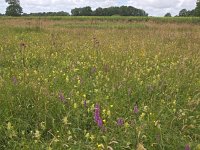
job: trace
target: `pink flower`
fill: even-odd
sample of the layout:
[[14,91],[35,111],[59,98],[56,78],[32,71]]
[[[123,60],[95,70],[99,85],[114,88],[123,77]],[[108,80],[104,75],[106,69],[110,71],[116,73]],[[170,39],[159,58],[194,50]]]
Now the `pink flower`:
[[185,147],[185,150],[191,150],[189,145],[188,143]]
[[134,108],[134,112],[136,115],[139,111],[138,106],[139,105],[135,104]]
[[117,121],[117,125],[120,126],[122,126],[124,124],[124,120],[121,118],[120,117]]
[[101,117],[100,116],[100,106],[101,105],[97,104],[96,103],[94,113],[94,117],[95,121],[99,127],[103,127],[103,122]]

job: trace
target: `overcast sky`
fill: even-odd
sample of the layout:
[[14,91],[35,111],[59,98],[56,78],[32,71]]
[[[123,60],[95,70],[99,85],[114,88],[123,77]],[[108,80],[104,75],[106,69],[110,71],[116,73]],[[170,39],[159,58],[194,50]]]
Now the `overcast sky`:
[[[196,0],[20,0],[21,4],[24,13],[37,12],[59,11],[63,11],[70,12],[72,8],[79,7],[90,6],[94,9],[98,7],[102,7],[117,6],[125,5],[127,6],[131,6],[145,10],[150,16],[162,16],[168,12],[169,12],[173,15],[177,15],[180,10],[184,8],[188,9],[189,10],[194,9],[196,5]],[[5,12],[7,5],[4,0],[0,0],[0,13],[5,13]]]

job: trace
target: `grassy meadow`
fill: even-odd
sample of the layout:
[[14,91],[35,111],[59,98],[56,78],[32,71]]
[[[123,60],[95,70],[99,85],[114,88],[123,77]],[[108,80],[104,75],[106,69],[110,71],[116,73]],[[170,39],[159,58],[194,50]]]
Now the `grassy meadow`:
[[41,18],[33,17],[16,18],[0,17],[0,150],[7,150],[78,150],[190,150],[200,150],[200,18],[153,18],[149,19],[145,18],[116,17],[112,18],[106,17],[45,17]]

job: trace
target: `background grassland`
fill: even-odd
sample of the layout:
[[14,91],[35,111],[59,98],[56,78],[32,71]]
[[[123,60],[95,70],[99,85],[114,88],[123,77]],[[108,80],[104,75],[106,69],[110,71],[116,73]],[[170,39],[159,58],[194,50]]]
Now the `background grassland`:
[[[79,17],[13,18],[1,17],[0,22],[0,149],[80,149],[136,149],[139,143],[149,150],[171,150],[175,149],[180,150],[189,144],[192,149],[198,149],[200,142],[200,47],[200,33],[199,18],[166,18],[102,17]],[[98,127],[94,120],[94,107],[97,102],[100,106],[101,117],[104,121],[103,128]],[[134,113],[134,105],[138,102],[139,113]],[[125,122],[121,125],[116,124],[119,117]]]

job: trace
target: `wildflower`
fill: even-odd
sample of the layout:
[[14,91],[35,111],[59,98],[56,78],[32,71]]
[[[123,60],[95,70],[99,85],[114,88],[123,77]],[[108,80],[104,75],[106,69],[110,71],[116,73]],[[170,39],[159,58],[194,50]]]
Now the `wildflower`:
[[74,103],[74,109],[78,108],[77,107],[77,103]]
[[45,122],[42,122],[40,123],[41,129],[45,130],[46,129]]
[[111,115],[111,113],[109,109],[107,112],[107,116],[110,117]]
[[92,142],[95,138],[94,135],[91,135],[90,138]]
[[190,147],[188,143],[185,147],[185,150],[190,150]]
[[100,116],[100,108],[99,104],[96,104],[95,106],[95,110],[94,117],[95,121],[99,127],[103,127],[103,122],[101,117]]
[[68,123],[68,118],[66,117],[63,118],[63,122],[66,126]]
[[124,124],[127,129],[129,126],[130,126],[128,122],[127,122]]
[[136,115],[139,111],[137,101],[134,107],[134,112]]
[[12,79],[13,84],[16,85],[17,83],[17,78],[14,76]]
[[100,107],[97,103],[95,106],[95,117],[94,115],[95,119],[96,124],[100,118]]
[[87,102],[88,101],[84,100],[84,107],[87,107]]
[[103,122],[101,118],[99,118],[97,123],[99,127],[102,127],[103,126]]
[[121,118],[120,117],[117,121],[117,125],[120,126],[122,126],[124,124],[124,120]]
[[90,136],[90,134],[88,133],[84,136],[88,139]]
[[144,106],[144,112],[147,112],[148,110],[148,106]]
[[39,139],[41,135],[39,131],[40,130],[36,130],[34,134],[34,137],[38,139]]
[[161,120],[156,120],[158,121],[154,121],[156,127],[160,129],[161,126],[160,121]]
[[137,144],[137,149],[135,150],[146,150],[146,148],[140,143]]
[[61,91],[59,94],[59,99],[63,102],[65,103],[66,101],[63,93]]
[[104,149],[104,145],[102,144],[97,144],[97,147],[100,149]]
[[7,125],[7,130],[9,130],[13,129],[13,127],[9,121]]
[[142,113],[139,118],[140,121],[144,118],[145,114],[146,113]]

